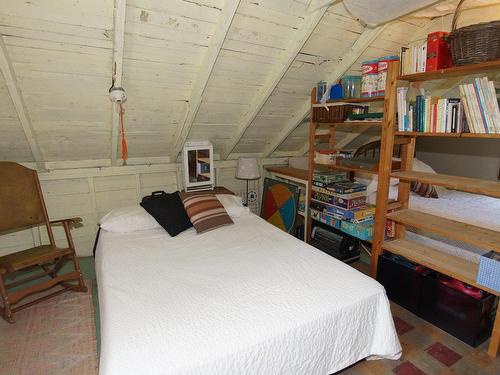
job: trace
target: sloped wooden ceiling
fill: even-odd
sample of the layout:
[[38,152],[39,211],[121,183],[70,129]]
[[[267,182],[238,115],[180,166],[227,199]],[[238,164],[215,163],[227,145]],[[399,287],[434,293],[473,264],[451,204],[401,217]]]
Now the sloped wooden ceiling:
[[[146,161],[174,161],[185,139],[210,139],[221,158],[234,158],[242,154],[269,155],[293,155],[303,153],[307,137],[307,115],[310,89],[318,80],[335,78],[347,71],[359,72],[361,60],[397,53],[400,47],[413,39],[427,21],[400,20],[375,29],[366,28],[348,14],[342,3],[323,0],[116,0],[70,0],[32,1],[2,0],[0,8],[0,30],[5,46],[5,53],[11,65],[44,162],[87,160],[109,165],[112,155],[113,138],[117,135],[117,126],[108,94],[113,68],[114,11],[117,3],[126,3],[122,85],[127,90],[128,100],[124,105],[129,157]],[[0,160],[34,161],[3,75],[0,80]]]

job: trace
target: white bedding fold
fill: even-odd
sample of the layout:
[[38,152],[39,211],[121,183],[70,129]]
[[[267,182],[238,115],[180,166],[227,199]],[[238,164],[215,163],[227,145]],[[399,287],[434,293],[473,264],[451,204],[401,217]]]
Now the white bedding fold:
[[101,316],[101,346],[100,375],[151,374],[178,375],[191,374],[281,374],[328,375],[368,356],[398,358],[401,350],[384,290],[377,282],[342,263],[275,228],[256,216],[249,214],[235,220],[235,224],[200,235],[191,229],[172,239],[162,229],[124,234],[101,232],[96,258]]

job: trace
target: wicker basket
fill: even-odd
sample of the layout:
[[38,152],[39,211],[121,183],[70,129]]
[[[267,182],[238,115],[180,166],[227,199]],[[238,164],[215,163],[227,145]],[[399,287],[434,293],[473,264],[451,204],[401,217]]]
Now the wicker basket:
[[368,107],[356,105],[348,104],[341,105],[329,106],[327,108],[323,107],[313,107],[313,122],[335,123],[339,123],[344,122],[351,113],[368,113]]
[[456,29],[458,18],[460,14],[461,7],[465,0],[461,0],[458,4],[453,17],[452,26],[452,30],[448,37],[450,43],[450,47],[452,60],[454,66],[460,66],[494,60],[500,58],[500,20],[472,25]]

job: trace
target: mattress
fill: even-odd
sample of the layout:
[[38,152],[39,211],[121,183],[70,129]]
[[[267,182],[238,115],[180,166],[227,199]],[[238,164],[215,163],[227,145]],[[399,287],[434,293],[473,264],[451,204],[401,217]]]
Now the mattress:
[[401,347],[396,334],[388,300],[382,286],[368,276],[281,231],[253,214],[233,219],[236,223],[198,236],[192,228],[173,238],[161,229],[121,234],[102,231],[97,248],[96,263],[101,319],[101,344],[100,375],[154,374],[218,374],[287,374],[328,375],[365,358],[400,358]]

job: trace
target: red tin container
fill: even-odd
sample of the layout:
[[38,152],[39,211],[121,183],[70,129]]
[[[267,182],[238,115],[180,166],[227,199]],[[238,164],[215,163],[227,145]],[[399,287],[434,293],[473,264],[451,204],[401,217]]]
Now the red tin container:
[[452,62],[449,44],[446,39],[449,33],[440,31],[436,32],[430,33],[427,38],[427,46],[426,67],[426,71],[434,71],[451,67],[452,66]]

